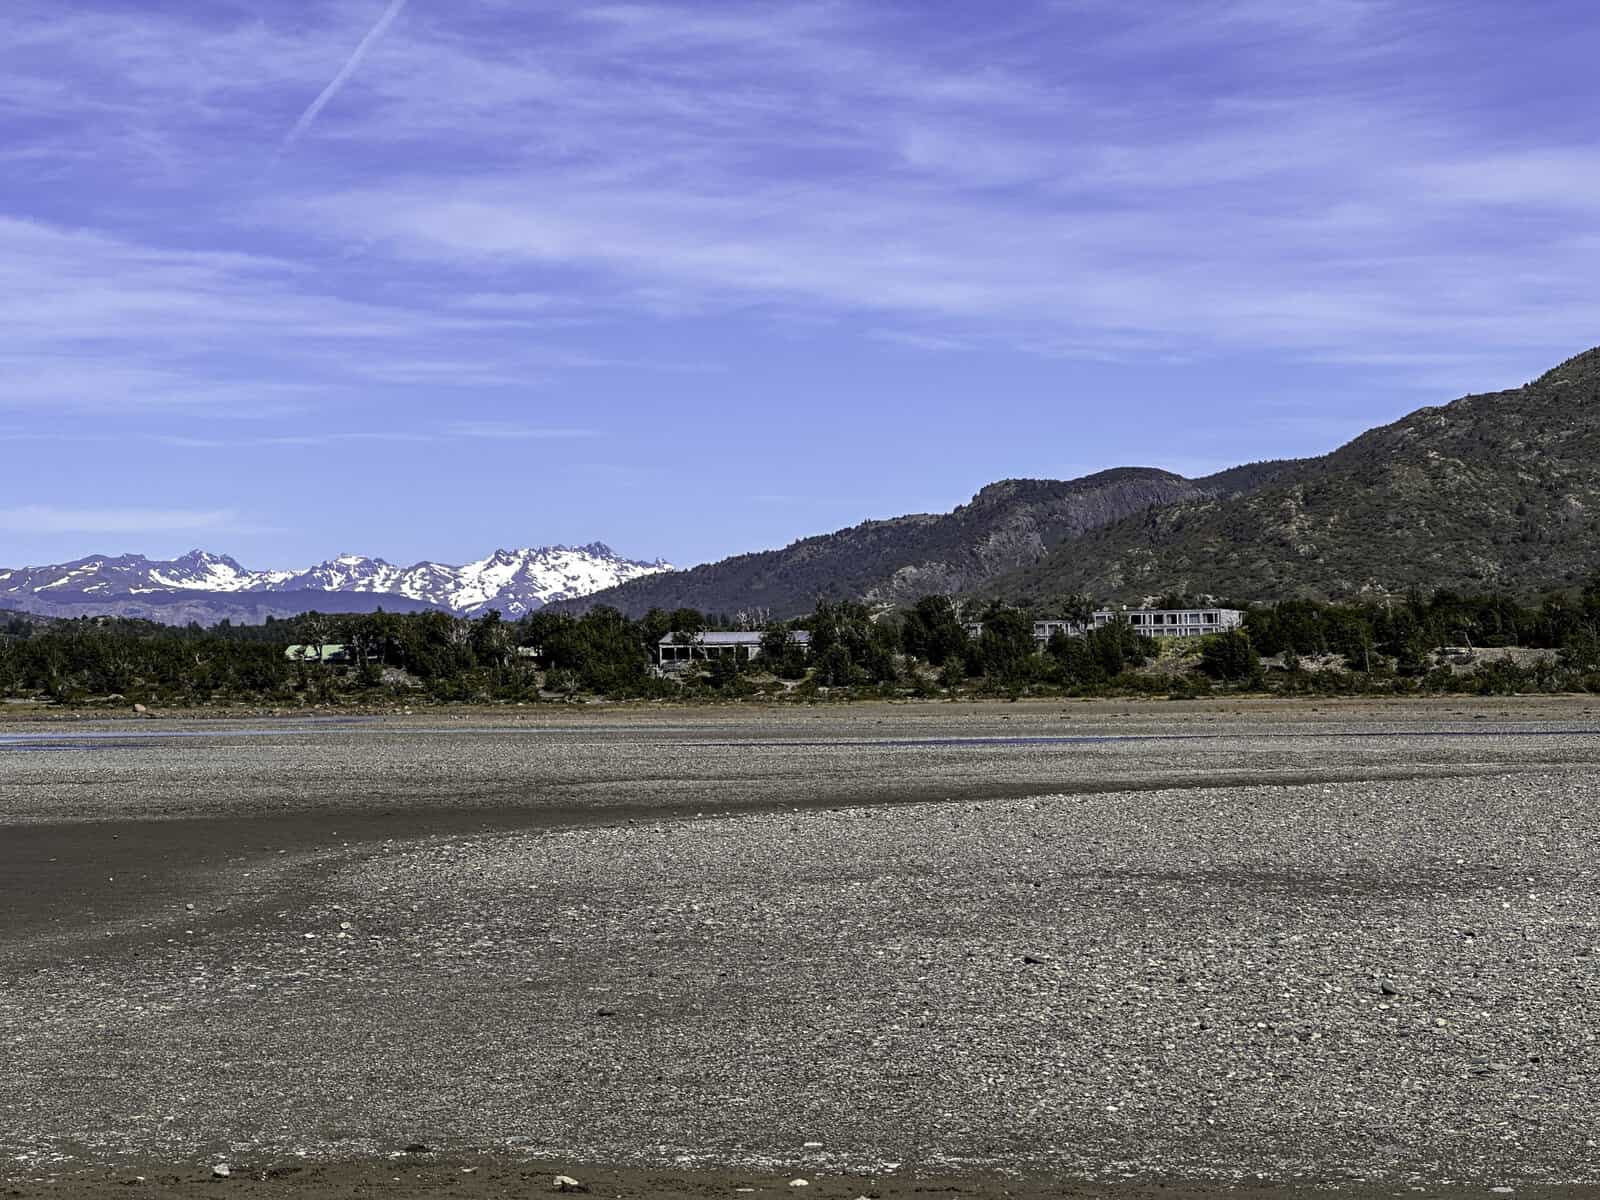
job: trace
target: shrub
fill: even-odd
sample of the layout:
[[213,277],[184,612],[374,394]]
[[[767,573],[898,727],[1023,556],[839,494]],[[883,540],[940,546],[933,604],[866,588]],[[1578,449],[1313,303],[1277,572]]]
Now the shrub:
[[1251,642],[1248,634],[1242,631],[1232,631],[1210,637],[1202,650],[1200,665],[1205,674],[1220,681],[1235,683],[1258,682],[1263,677],[1260,657]]

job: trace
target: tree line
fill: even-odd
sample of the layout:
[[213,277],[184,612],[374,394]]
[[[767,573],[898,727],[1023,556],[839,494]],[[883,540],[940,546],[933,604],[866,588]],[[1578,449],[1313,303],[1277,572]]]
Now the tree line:
[[[1042,648],[1034,638],[1033,621],[1052,617],[1087,624],[1094,605],[1077,596],[1029,609],[994,602],[981,608],[939,595],[897,609],[823,600],[805,617],[764,626],[761,655],[753,661],[722,657],[667,676],[655,669],[654,650],[663,637],[732,627],[736,622],[688,609],[655,610],[636,620],[605,606],[578,616],[539,610],[513,622],[493,612],[471,620],[444,613],[308,615],[255,625],[173,626],[109,617],[58,620],[0,613],[0,696],[75,704],[109,699],[194,705],[230,702],[299,705],[401,700],[523,702],[590,696],[636,698],[857,695],[1196,694],[1221,687],[1298,691],[1360,692],[1600,690],[1600,581],[1573,593],[1554,593],[1530,605],[1505,596],[1439,592],[1348,603],[1293,600],[1247,607],[1243,629],[1164,648],[1120,619],[1080,636],[1055,635]],[[1503,647],[1549,651],[1527,665],[1499,660],[1462,671],[1460,661]],[[284,652],[289,645],[343,645],[344,662],[293,661]],[[807,650],[789,638],[795,628],[810,633]],[[1168,607],[1194,607],[1185,597],[1168,597]]]

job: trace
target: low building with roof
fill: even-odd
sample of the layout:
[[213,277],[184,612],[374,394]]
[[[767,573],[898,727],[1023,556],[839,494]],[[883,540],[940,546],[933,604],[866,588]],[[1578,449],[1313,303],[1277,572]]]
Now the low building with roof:
[[325,643],[323,644],[291,645],[285,650],[285,657],[294,662],[333,664],[349,662],[351,657],[349,649],[345,644]]
[[[1094,612],[1090,624],[1063,618],[1038,620],[1033,623],[1033,638],[1042,649],[1054,636],[1080,637],[1089,629],[1103,628],[1119,620],[1124,621],[1137,633],[1154,638],[1187,638],[1228,632],[1243,627],[1245,614],[1242,610],[1212,607],[1177,609],[1101,609]],[[971,638],[981,636],[982,622],[970,622],[965,627]]]
[[[656,663],[663,669],[679,668],[694,662],[705,662],[731,657],[746,661],[754,660],[762,656],[763,640],[767,635],[760,631],[704,631],[692,634],[678,632],[670,633],[661,638],[656,648]],[[797,647],[804,653],[809,650],[810,632],[803,630],[790,630],[787,635],[789,645]]]
[[1107,609],[1096,611],[1093,617],[1095,628],[1101,628],[1117,620],[1125,620],[1136,633],[1155,638],[1187,638],[1228,632],[1243,627],[1245,614],[1242,610],[1212,607],[1161,609],[1148,608],[1115,610]]

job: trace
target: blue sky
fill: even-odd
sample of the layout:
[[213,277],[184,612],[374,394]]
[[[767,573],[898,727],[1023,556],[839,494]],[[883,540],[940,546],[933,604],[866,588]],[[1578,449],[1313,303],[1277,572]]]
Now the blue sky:
[[398,560],[466,561],[494,547],[603,539],[634,555],[697,562],[880,516],[953,507],[989,481],[1143,463],[1195,474],[1258,458],[1316,453],[1421,405],[1522,382],[1600,339],[1600,169],[1592,59],[1600,17],[1590,4],[1488,0],[1018,0],[1005,4],[914,2],[549,4],[528,0],[9,0],[0,10],[0,565],[127,550],[166,555],[201,544],[257,566],[298,565],[350,549]]

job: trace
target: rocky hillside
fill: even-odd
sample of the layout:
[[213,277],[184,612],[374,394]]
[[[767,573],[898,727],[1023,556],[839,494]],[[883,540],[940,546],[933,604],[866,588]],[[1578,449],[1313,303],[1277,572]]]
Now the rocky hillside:
[[1182,591],[1261,600],[1290,596],[1344,597],[1419,588],[1502,589],[1525,594],[1572,584],[1600,570],[1600,350],[1591,350],[1514,390],[1468,396],[1444,406],[1425,408],[1367,433],[1328,455],[1292,464],[1245,495],[1195,499],[1139,512],[1060,547],[1039,562],[983,586],[987,594],[1039,599],[1082,590],[1106,600],[1134,600],[1146,595]]
[[986,486],[970,502],[947,514],[920,514],[866,522],[834,533],[803,539],[783,549],[743,555],[683,571],[640,580],[558,606],[571,612],[604,603],[636,616],[652,608],[690,607],[713,613],[764,611],[777,618],[809,611],[818,598],[873,600],[904,603],[930,593],[954,593],[978,588],[996,576],[1039,561],[1053,549],[1109,523],[1156,506],[1230,493],[1276,474],[1286,464],[1261,464],[1211,480],[1193,480],[1151,468],[1118,468],[1072,481],[1010,480]]

